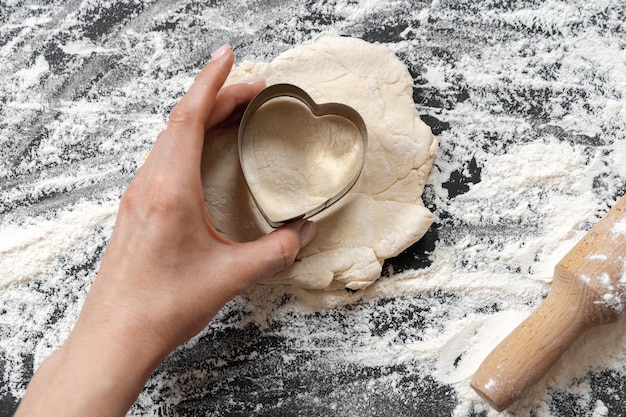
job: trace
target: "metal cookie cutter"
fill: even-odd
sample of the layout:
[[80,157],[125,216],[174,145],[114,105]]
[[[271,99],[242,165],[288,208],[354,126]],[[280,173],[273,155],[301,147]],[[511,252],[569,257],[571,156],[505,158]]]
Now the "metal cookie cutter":
[[361,163],[355,175],[341,190],[321,204],[301,214],[285,219],[278,220],[269,218],[264,209],[259,203],[246,178],[246,184],[256,206],[264,218],[271,227],[277,228],[295,220],[310,218],[336,203],[348,193],[356,183],[363,171],[368,142],[367,128],[360,114],[354,108],[338,103],[331,103],[317,104],[303,89],[291,84],[276,84],[267,87],[256,95],[247,106],[240,123],[238,134],[238,146],[240,162],[245,177],[243,154],[243,146],[246,136],[246,130],[248,123],[255,112],[264,104],[273,99],[281,97],[288,97],[296,99],[306,105],[314,116],[319,117],[330,115],[340,116],[351,122],[359,132],[363,142]]

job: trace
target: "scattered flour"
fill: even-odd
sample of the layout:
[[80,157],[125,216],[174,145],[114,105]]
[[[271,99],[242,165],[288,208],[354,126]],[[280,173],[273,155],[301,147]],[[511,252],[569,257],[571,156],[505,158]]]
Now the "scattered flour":
[[39,83],[40,79],[50,70],[49,65],[44,56],[40,55],[36,59],[35,63],[31,68],[25,69],[19,71],[15,74],[17,78],[21,80],[21,88],[26,89],[34,86]]
[[[626,93],[626,53],[622,47],[623,18],[612,13],[616,2],[547,2],[543,5],[525,4],[514,10],[486,9],[472,15],[437,1],[418,9],[410,2],[347,1],[311,2],[318,12],[312,20],[274,10],[250,12],[237,3],[232,11],[199,6],[191,25],[187,4],[145,3],[144,14],[118,32],[92,40],[80,25],[86,10],[100,7],[104,17],[113,1],[92,0],[60,17],[62,10],[51,6],[33,7],[32,15],[6,18],[1,25],[8,40],[0,45],[2,101],[0,135],[0,207],[8,213],[0,218],[0,347],[6,370],[0,384],[0,394],[21,397],[27,374],[61,344],[74,323],[97,265],[90,263],[111,231],[117,198],[85,191],[81,200],[55,205],[44,197],[104,181],[121,167],[130,173],[164,124],[164,116],[192,80],[190,71],[207,50],[231,40],[241,58],[268,61],[295,42],[305,41],[323,29],[365,37],[368,21],[384,9],[396,9],[406,27],[380,23],[379,28],[400,33],[391,47],[414,69],[419,112],[448,124],[437,135],[442,147],[424,194],[436,217],[438,241],[427,257],[431,264],[421,269],[393,272],[365,290],[353,293],[322,293],[283,287],[254,287],[224,310],[206,332],[234,331],[253,327],[281,341],[282,363],[316,371],[319,366],[405,366],[415,371],[406,378],[392,372],[383,379],[385,392],[405,394],[407,379],[428,377],[453,388],[457,403],[453,416],[553,416],[552,397],[563,392],[589,417],[609,416],[609,403],[597,399],[588,373],[610,369],[622,380],[626,361],[626,327],[621,322],[589,330],[569,349],[544,378],[509,412],[495,413],[468,387],[471,375],[491,349],[537,307],[549,289],[554,266],[600,216],[610,200],[622,193],[626,172],[626,106],[623,98]],[[205,368],[158,370],[130,415],[148,415],[166,401],[175,405],[189,399],[175,387],[182,380],[197,388],[199,398],[217,387],[230,356],[199,362]],[[472,157],[481,169],[480,181],[453,198],[445,186],[456,171],[468,176],[467,162]],[[70,73],[78,78],[59,76],[58,64],[33,49],[57,37],[62,40],[58,51],[70,57]],[[259,42],[259,27],[275,21],[276,12],[286,34]],[[45,133],[31,149],[18,147],[39,132],[28,130],[30,122],[44,117]],[[181,349],[181,361],[193,361],[193,348],[206,342],[202,334]],[[253,349],[236,354],[237,364],[271,354]],[[541,107],[516,114],[514,108],[527,106],[532,94],[543,95]],[[99,79],[114,58],[123,64],[113,78]],[[513,28],[506,38],[484,30]],[[321,351],[324,355],[313,364],[301,358]],[[626,222],[621,221],[612,232],[626,235]],[[159,22],[173,24],[172,30],[152,29]],[[118,177],[115,191],[122,191],[128,179]],[[626,261],[617,289],[626,286]],[[44,216],[28,212],[39,207],[46,208]],[[337,21],[325,26],[327,16],[337,16]],[[215,386],[203,379],[215,373]],[[480,51],[473,50],[472,35],[476,37]],[[372,331],[376,322],[385,324],[379,332]],[[37,100],[53,95],[55,103]],[[16,203],[27,208],[10,212]],[[606,26],[594,25],[599,15]],[[415,320],[407,325],[407,311]],[[220,29],[205,33],[214,24]],[[415,393],[424,388],[415,382]]]
[[29,224],[16,225],[8,224],[3,225],[0,236],[0,288],[33,279],[43,274],[57,257],[70,253],[79,245],[89,245],[93,243],[87,239],[94,230],[114,217],[118,202],[114,200],[106,203],[83,201],[68,209],[57,213],[56,218],[35,219]]
[[615,223],[612,229],[612,233],[621,235],[626,236],[626,218],[624,218],[619,221]]
[[595,404],[595,409],[594,407],[593,413],[591,417],[605,417],[609,415],[609,410],[606,405],[601,401],[603,400],[597,400]]

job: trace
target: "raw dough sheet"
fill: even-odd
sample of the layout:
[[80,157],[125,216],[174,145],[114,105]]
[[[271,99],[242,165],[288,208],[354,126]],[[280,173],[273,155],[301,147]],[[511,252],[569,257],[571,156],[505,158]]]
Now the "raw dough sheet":
[[[318,39],[313,43],[296,47],[283,53],[270,63],[242,62],[233,71],[228,82],[237,82],[259,75],[265,77],[268,84],[291,83],[305,90],[317,103],[338,102],[354,107],[362,116],[368,129],[369,145],[363,173],[352,191],[340,202],[314,219],[318,225],[318,234],[311,244],[302,250],[294,266],[264,282],[328,290],[366,288],[380,277],[384,260],[397,255],[422,237],[432,222],[432,214],[423,205],[421,195],[437,149],[437,143],[429,127],[421,121],[412,99],[413,80],[407,69],[387,47],[369,43],[359,39],[327,35]],[[203,178],[207,203],[218,229],[230,238],[239,241],[250,240],[270,231],[249,196],[239,166],[236,144],[237,127],[216,131],[206,142],[203,163]],[[289,124],[295,133],[300,126]]]

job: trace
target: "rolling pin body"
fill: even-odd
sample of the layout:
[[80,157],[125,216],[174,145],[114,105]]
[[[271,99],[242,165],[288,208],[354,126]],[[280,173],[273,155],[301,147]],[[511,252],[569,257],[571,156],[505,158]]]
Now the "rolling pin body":
[[613,322],[626,311],[626,196],[624,196],[615,205],[556,266],[553,281],[548,295],[541,305],[488,355],[475,374],[469,385],[496,410],[500,411],[507,408],[521,397],[536,383],[540,380],[573,342],[591,326]]

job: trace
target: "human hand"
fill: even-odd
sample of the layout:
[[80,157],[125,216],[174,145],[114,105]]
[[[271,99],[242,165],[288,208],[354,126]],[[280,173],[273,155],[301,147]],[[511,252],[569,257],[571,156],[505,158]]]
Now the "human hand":
[[240,244],[227,240],[217,232],[212,222],[203,197],[200,172],[202,148],[206,131],[218,124],[251,99],[265,84],[261,81],[222,87],[234,60],[234,54],[228,46],[217,52],[215,58],[204,68],[191,88],[172,112],[168,126],[159,136],[154,148],[123,196],[114,232],[103,260],[99,275],[90,292],[77,330],[98,325],[102,321],[101,315],[114,313],[118,321],[127,321],[125,325],[133,327],[138,323],[142,328],[133,330],[150,337],[152,344],[159,343],[168,352],[203,329],[219,309],[251,283],[280,271],[291,264],[300,248],[309,243],[315,231],[312,222],[297,222],[253,242]]
[[[262,80],[222,87],[234,62],[234,53],[226,46],[219,49],[172,112],[167,128],[159,135],[152,151],[122,198],[114,230],[97,276],[91,288],[74,330],[63,347],[48,364],[42,365],[43,373],[78,368],[82,369],[74,379],[83,381],[82,388],[88,389],[92,373],[116,386],[107,388],[108,398],[115,397],[119,406],[111,415],[123,415],[134,400],[151,372],[165,356],[179,345],[200,332],[223,306],[248,286],[291,265],[300,249],[311,241],[315,233],[315,225],[307,221],[294,222],[253,242],[237,243],[226,239],[215,229],[204,200],[200,170],[202,150],[206,131],[226,119],[265,86]],[[93,404],[81,405],[80,410],[103,415],[101,410]],[[43,386],[45,378],[36,376],[30,386]]]

